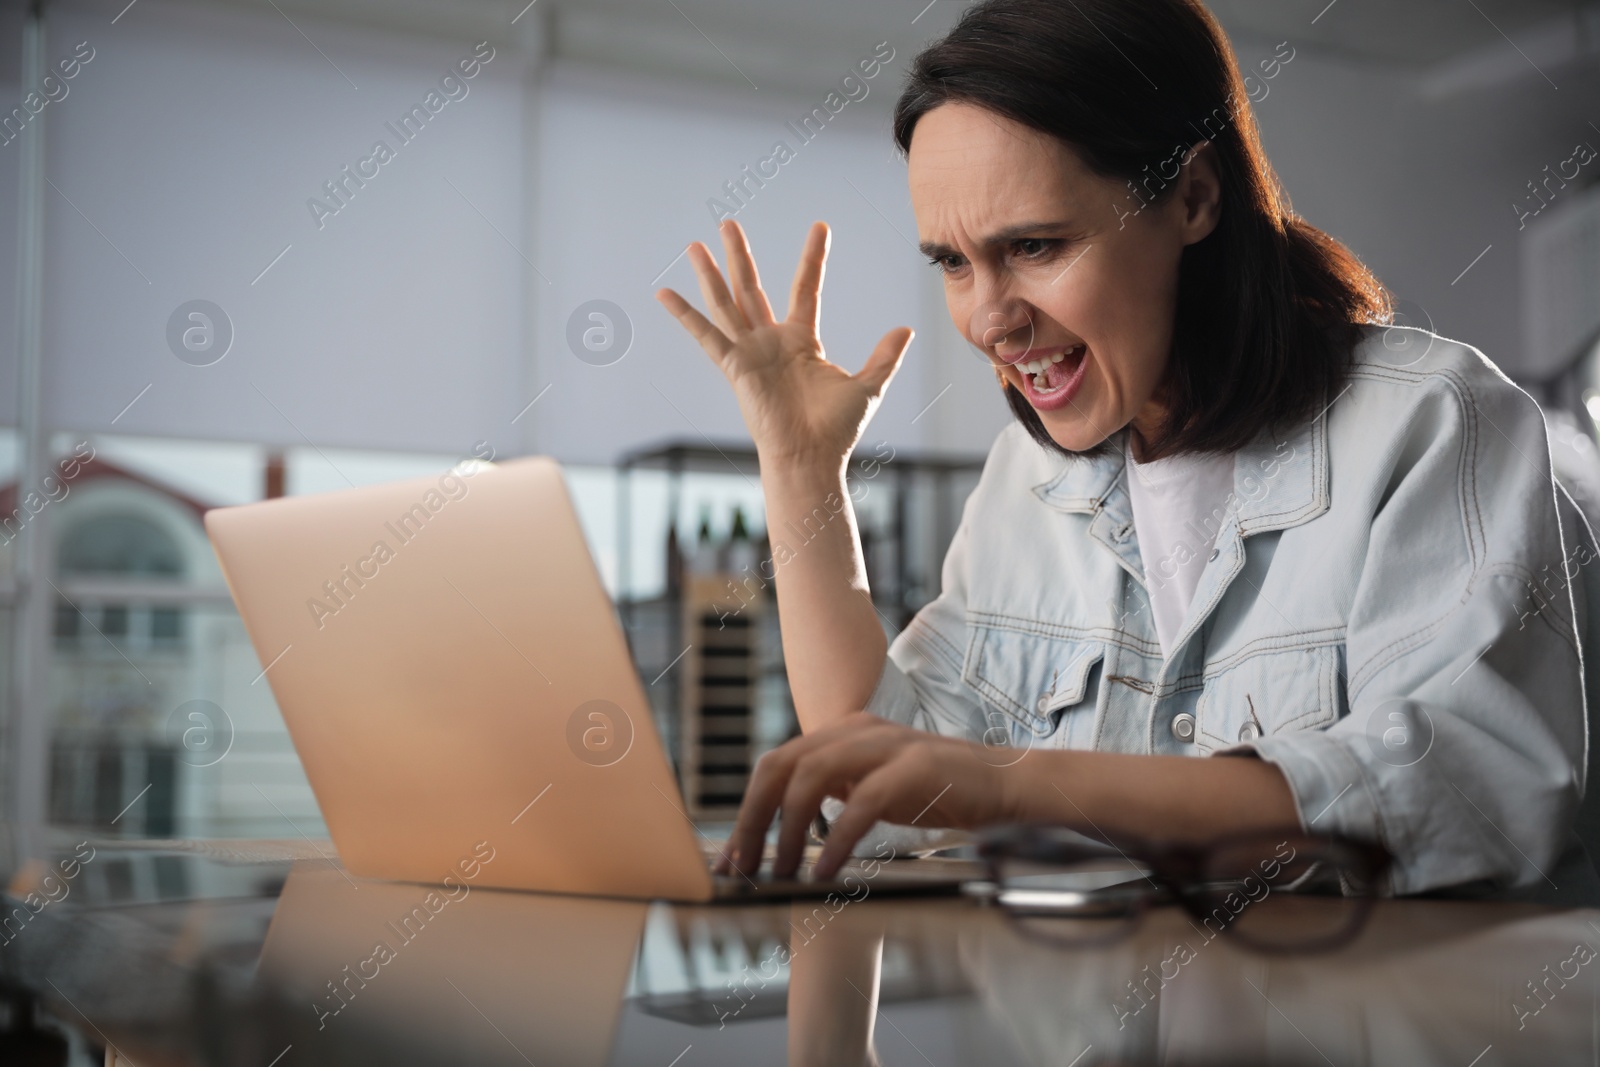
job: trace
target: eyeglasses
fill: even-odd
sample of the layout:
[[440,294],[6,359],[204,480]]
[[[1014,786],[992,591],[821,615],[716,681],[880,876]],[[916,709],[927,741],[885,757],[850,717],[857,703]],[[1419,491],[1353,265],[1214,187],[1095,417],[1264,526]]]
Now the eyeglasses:
[[1175,902],[1186,911],[1206,940],[1223,933],[1246,947],[1262,953],[1308,953],[1332,950],[1352,940],[1363,926],[1392,858],[1379,846],[1292,831],[1230,838],[1197,847],[1136,842],[1109,846],[1060,827],[1025,825],[996,828],[978,836],[978,853],[988,868],[989,882],[978,894],[997,904],[1031,936],[1077,947],[1129,935],[1148,906]]

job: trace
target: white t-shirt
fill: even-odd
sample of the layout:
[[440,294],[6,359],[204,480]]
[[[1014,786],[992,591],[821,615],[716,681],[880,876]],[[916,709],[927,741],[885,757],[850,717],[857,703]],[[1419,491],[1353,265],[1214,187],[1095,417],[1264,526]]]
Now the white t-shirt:
[[1129,494],[1156,630],[1164,656],[1171,654],[1199,580],[1211,554],[1218,531],[1224,521],[1233,484],[1235,457],[1231,454],[1180,455],[1141,464],[1134,461],[1130,431],[1126,448]]

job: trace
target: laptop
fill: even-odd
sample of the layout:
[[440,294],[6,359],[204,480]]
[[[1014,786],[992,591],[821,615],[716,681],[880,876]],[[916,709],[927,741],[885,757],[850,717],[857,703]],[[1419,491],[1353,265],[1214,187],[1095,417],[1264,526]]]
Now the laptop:
[[867,892],[951,892],[980,873],[976,864],[950,859],[852,862],[831,882],[712,873],[717,847],[690,820],[616,615],[595,567],[557,463],[534,456],[494,465],[469,461],[430,477],[318,495],[282,498],[208,511],[204,521],[238,610],[274,695],[341,861],[356,876],[438,884],[452,880],[491,887],[685,902]]

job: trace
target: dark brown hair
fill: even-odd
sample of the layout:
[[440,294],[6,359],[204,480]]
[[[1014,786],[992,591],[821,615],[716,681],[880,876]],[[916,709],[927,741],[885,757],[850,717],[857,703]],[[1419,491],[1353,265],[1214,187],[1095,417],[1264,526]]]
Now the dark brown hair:
[[[1198,0],[986,0],[968,9],[950,33],[917,55],[895,109],[893,133],[901,153],[908,153],[917,120],[944,102],[970,103],[1065,142],[1096,174],[1129,182],[1129,211],[1170,194],[1174,162],[1200,141],[1210,141],[1221,180],[1221,212],[1214,232],[1184,250],[1181,259],[1173,345],[1163,386],[1170,416],[1159,439],[1147,442],[1154,456],[1237,450],[1264,428],[1285,429],[1314,416],[1340,390],[1363,324],[1389,321],[1392,301],[1380,282],[1347,248],[1294,214],[1261,145],[1246,86],[1224,32]],[[1005,393],[1013,411],[1039,444],[1062,453],[1030,404],[1008,384]]]

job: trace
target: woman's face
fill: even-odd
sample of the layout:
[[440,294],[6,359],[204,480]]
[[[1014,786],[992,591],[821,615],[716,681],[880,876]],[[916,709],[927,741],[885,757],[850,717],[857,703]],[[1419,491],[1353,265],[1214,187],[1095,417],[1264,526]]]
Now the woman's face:
[[1125,182],[1095,175],[1065,143],[975,105],[946,102],[920,118],[908,153],[910,190],[922,248],[942,269],[949,312],[964,336],[996,365],[1001,378],[1030,402],[1055,442],[1072,451],[1090,450],[1131,421],[1145,440],[1159,432],[1164,414],[1161,390],[1171,345],[1181,250],[1210,233],[1217,220],[1219,188],[1209,149],[1201,149],[1176,171],[1171,196],[1149,203],[1160,179],[1153,179],[1143,202]]

